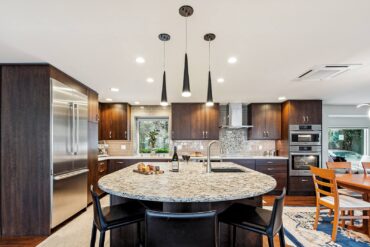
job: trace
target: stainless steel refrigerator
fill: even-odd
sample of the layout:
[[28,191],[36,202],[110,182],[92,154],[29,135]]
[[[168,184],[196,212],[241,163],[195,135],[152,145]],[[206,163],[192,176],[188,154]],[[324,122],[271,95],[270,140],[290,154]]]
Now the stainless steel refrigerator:
[[53,228],[83,209],[87,207],[87,178],[88,174],[87,155],[87,142],[88,100],[87,96],[52,78],[51,82],[52,86],[52,112],[51,117],[52,135],[52,157],[51,168],[52,174],[51,179],[52,197],[52,202],[51,227]]

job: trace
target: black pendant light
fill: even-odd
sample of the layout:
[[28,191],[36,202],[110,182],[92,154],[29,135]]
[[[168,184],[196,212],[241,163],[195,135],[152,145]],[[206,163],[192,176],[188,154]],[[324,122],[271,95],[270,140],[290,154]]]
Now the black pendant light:
[[212,106],[214,105],[212,91],[211,71],[210,69],[211,51],[210,47],[211,41],[212,41],[216,38],[215,34],[211,33],[207,33],[209,34],[204,35],[204,38],[207,42],[208,40],[209,56],[209,64],[208,81],[207,99],[206,104],[208,106]]
[[183,83],[182,96],[185,97],[190,97],[191,95],[190,85],[189,76],[188,64],[187,47],[187,21],[188,17],[192,15],[194,11],[192,7],[187,5],[183,5],[185,6],[180,7],[179,12],[181,16],[185,17],[185,59],[184,72]]
[[162,42],[163,41],[163,78],[162,90],[161,99],[160,105],[165,106],[169,105],[168,104],[167,96],[166,83],[166,73],[165,69],[166,63],[165,42],[169,40],[170,40],[170,35],[165,33],[161,33],[160,35],[159,33],[159,38]]

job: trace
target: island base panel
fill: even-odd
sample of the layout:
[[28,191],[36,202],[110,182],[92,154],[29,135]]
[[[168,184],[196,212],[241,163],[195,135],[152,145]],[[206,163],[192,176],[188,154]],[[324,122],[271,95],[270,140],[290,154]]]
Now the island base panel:
[[[203,203],[163,203],[163,211],[170,212],[180,212],[184,213],[189,212],[197,212],[213,210],[220,212],[222,211],[232,204],[236,202],[256,206],[262,206],[262,196],[235,201]],[[110,234],[110,247],[127,246],[138,246],[137,231],[137,225],[132,225],[112,230]],[[262,236],[252,232],[241,229],[237,229],[237,240],[236,246],[240,247],[247,246],[258,247],[262,246]],[[226,224],[220,224],[220,247],[227,247],[231,245],[232,241],[232,228]],[[122,203],[128,201],[128,199],[111,195],[111,205]],[[144,239],[144,224],[141,224],[141,239]],[[156,209],[159,203],[154,203]],[[145,205],[148,202],[144,202]]]

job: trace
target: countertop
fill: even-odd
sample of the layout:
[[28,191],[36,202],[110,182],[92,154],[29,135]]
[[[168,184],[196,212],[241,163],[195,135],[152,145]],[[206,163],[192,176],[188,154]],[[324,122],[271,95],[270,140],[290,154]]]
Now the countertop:
[[[170,159],[173,157],[168,155],[164,156],[144,156],[137,155],[133,156],[112,156],[98,157],[98,161],[110,160],[123,159],[129,159],[148,160],[165,160]],[[242,155],[238,156],[228,155],[230,156],[227,155],[223,156],[211,156],[211,160],[220,160],[221,158],[225,160],[240,159],[279,159],[287,160],[288,158],[289,157],[281,156],[250,156]],[[192,155],[191,159],[194,160],[206,160],[208,156],[204,156],[194,157]],[[180,160],[181,159],[181,155],[179,155]]]
[[276,186],[276,180],[272,177],[230,162],[215,163],[212,167],[236,167],[246,171],[239,173],[206,173],[206,168],[200,163],[190,163],[187,165],[182,165],[179,172],[173,172],[169,171],[169,163],[165,162],[150,163],[156,165],[159,165],[165,174],[153,175],[144,175],[132,172],[136,168],[136,164],[112,173],[101,178],[98,182],[99,188],[108,193],[113,195],[132,199],[153,201],[166,202],[211,202],[235,200],[249,198],[265,194],[273,190]]

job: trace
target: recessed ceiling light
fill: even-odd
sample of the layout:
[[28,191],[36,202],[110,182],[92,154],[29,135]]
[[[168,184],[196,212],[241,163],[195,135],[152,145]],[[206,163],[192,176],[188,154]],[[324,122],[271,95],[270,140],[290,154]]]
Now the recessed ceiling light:
[[154,79],[150,77],[145,80],[149,83],[153,83],[154,81]]
[[219,83],[224,83],[224,78],[218,78],[217,81]]
[[117,88],[111,88],[109,89],[113,92],[118,92],[120,90]]
[[112,99],[110,98],[106,98],[106,101],[112,101]]
[[233,64],[235,64],[237,62],[237,58],[235,57],[231,57],[228,59],[228,63]]
[[145,59],[142,57],[137,57],[136,60],[137,63],[141,64],[145,63]]
[[135,101],[134,104],[139,105],[141,103],[139,101]]
[[277,100],[281,101],[286,100],[286,97],[285,96],[281,96],[277,98],[279,99]]

